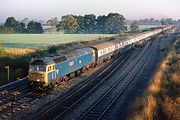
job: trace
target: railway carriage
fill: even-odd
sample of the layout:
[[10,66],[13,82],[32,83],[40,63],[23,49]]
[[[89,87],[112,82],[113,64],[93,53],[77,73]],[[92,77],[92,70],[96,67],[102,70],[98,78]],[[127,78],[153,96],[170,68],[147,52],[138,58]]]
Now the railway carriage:
[[118,54],[118,53],[122,52],[123,48],[122,50],[123,44],[123,42],[118,40],[115,40],[110,42],[113,43],[115,45],[115,49],[114,54]]
[[90,46],[93,50],[94,48],[95,54],[95,59],[96,57],[95,62],[97,62],[95,63],[100,62],[106,59],[111,59],[109,58],[113,55],[116,48],[115,44],[110,42],[104,42],[106,43],[102,43],[97,45]]

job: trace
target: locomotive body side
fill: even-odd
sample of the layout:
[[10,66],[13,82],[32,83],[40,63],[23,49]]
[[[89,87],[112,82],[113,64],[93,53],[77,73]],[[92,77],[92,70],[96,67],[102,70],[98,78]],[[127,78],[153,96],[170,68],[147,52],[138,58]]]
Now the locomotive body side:
[[[30,64],[30,68],[36,68],[36,70],[30,69],[29,70],[29,81],[34,84],[36,85],[40,85],[42,87],[47,86],[55,80],[59,79],[60,78],[84,67],[93,64],[95,61],[94,50],[91,48],[83,48],[81,49],[77,49],[66,54],[52,57],[47,57],[39,59],[34,61]],[[40,72],[40,68],[43,64],[44,69],[43,71],[41,70]],[[39,61],[41,62],[38,62]]]

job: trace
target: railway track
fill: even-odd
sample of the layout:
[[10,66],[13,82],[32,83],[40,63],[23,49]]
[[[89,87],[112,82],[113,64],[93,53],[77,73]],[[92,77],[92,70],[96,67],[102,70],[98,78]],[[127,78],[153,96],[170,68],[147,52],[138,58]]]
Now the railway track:
[[0,97],[1,102],[0,103],[0,114],[2,119],[6,119],[9,115],[10,117],[12,113],[12,103],[10,99],[10,98],[12,94],[16,95],[16,100],[13,104],[13,112],[22,110],[23,109],[27,106],[24,105],[24,103],[28,103],[32,102],[34,97],[40,95],[38,94],[33,93],[28,82],[26,77],[24,78],[19,80],[3,86],[1,86]]
[[[34,102],[37,98],[38,100],[38,98],[41,94],[42,93],[37,93],[32,92],[28,93],[28,94],[21,97],[17,97],[19,98],[15,101],[17,102],[14,102],[13,107],[13,112],[20,111],[24,109],[30,105],[27,105],[32,103],[33,105],[33,100]],[[12,105],[11,107],[12,103],[10,102],[9,101],[7,106],[6,104],[6,107],[0,111],[0,115],[7,116],[11,115],[12,111]]]
[[[5,91],[6,95],[6,96],[3,97],[7,99],[4,99],[0,107],[0,115],[6,116],[4,117],[5,119],[7,115],[8,117],[12,112],[11,101],[9,99],[11,95],[12,92],[16,94],[17,95],[17,99],[15,104],[14,105],[14,109],[13,107],[14,112],[17,111],[21,110],[25,107],[27,106],[23,104],[29,103],[33,103],[33,101],[37,100],[35,99],[40,99],[40,96],[43,94],[47,94],[45,93],[35,93],[31,90],[29,90],[28,81],[27,83],[27,78],[24,78],[24,79],[8,84],[1,87],[3,89],[0,89],[2,93]],[[103,73],[105,71],[101,71],[99,74],[99,75]],[[93,76],[90,78],[88,79],[93,79]],[[77,89],[78,90],[80,86],[78,86]],[[91,81],[89,80],[90,81],[85,84],[87,84]],[[116,61],[115,59],[114,61]],[[1,94],[3,95],[5,94]],[[66,96],[65,94],[64,96]]]
[[13,104],[13,112],[20,111],[28,107],[29,104],[33,104],[33,102],[40,98],[43,93],[37,93],[32,90],[29,83],[28,82],[27,77],[26,77],[17,81],[4,85],[0,87],[0,112],[1,118],[5,119],[9,116],[11,116],[12,112],[12,100],[11,102],[10,98],[12,94],[16,95],[16,100]]
[[[147,47],[145,51],[140,55],[139,56],[133,64],[128,67],[129,68],[125,70],[123,74],[123,75],[120,76],[118,80],[111,88],[107,90],[103,96],[95,103],[82,115],[77,119],[88,119],[90,118],[86,116],[97,115],[92,118],[93,119],[97,119],[98,117],[96,116],[102,112],[104,112],[101,110],[105,109],[105,105],[107,105],[108,101],[111,101],[113,97],[111,98],[112,95],[117,95],[112,93],[114,92],[118,92],[117,91],[117,90],[115,91],[115,87],[117,89],[118,83],[119,84],[120,84],[122,79],[125,78],[125,77],[131,70],[132,69],[136,66],[139,61],[147,52],[149,47]],[[90,91],[80,98],[80,99],[70,106],[60,114],[53,118],[53,120],[65,118],[68,114],[69,113],[78,106],[78,102],[79,104],[83,102],[85,100],[82,98],[86,98],[90,96],[89,92],[92,92],[92,90]],[[97,88],[101,86],[99,86],[98,85],[93,88],[94,90],[99,89]],[[97,109],[99,105],[100,106],[102,107],[99,109]]]
[[[107,76],[101,74],[104,74],[105,70],[94,78],[90,78],[97,82],[92,83],[92,80],[86,84],[82,85],[80,89],[73,91],[66,95],[64,95],[63,102],[56,104],[58,107],[62,105],[63,106],[62,109],[63,109],[58,116],[52,118],[54,119],[58,119],[63,117],[73,109],[75,109],[78,104],[84,101],[86,97],[96,90],[96,88],[100,87],[100,85],[114,73],[118,69],[120,65],[117,65],[114,70],[107,72],[106,71]],[[16,94],[17,96],[18,101],[23,100],[25,100],[21,98],[28,96],[32,96],[31,95],[36,97],[33,92],[32,93],[30,89],[28,86],[26,78],[23,79],[10,84],[0,87],[0,115],[4,107],[6,109],[7,106],[10,106],[10,102],[9,99],[12,92]],[[111,89],[108,90],[99,101],[98,101],[87,111],[79,118],[82,119],[86,118],[86,116],[91,116],[88,114],[96,110],[97,106],[100,104],[105,102],[108,97],[106,99],[106,96],[108,96],[112,94],[114,94],[110,92],[114,92],[116,87],[120,82],[116,82]],[[119,80],[119,81],[123,80],[129,71],[133,68],[126,70],[128,72],[124,72],[122,76],[118,78]],[[120,91],[123,91],[119,93],[123,93],[123,92],[128,85],[129,85],[133,78],[133,77],[124,85],[125,87]],[[67,100],[74,98],[72,99],[70,106],[68,106],[66,105],[70,103],[64,100]],[[133,72],[135,77],[137,72],[138,74],[138,68],[137,71]],[[107,108],[107,110],[103,112],[102,116],[109,110]],[[83,89],[86,90],[82,93],[79,92],[84,90]],[[139,57],[139,60],[141,59],[143,55]],[[136,60],[137,62],[133,64],[135,64],[139,62],[138,60]],[[115,99],[112,100],[108,99],[111,101],[115,101]],[[89,89],[85,88],[88,86],[89,86]],[[118,97],[122,94],[120,94],[116,96]],[[50,109],[50,112],[53,108],[54,110],[54,107]],[[139,69],[144,65],[142,64],[140,68]],[[149,51],[153,48],[151,46],[151,48]],[[146,61],[144,60],[142,63],[143,63]],[[148,58],[148,55],[145,56]],[[16,106],[19,106],[17,103]],[[46,113],[49,114],[49,111]],[[126,59],[127,59],[126,57],[123,61]],[[145,53],[147,54],[151,53],[149,52],[150,53]],[[30,101],[34,100],[32,99],[33,100],[28,100]],[[3,114],[6,113],[5,111]],[[36,95],[39,96],[39,94]],[[109,66],[108,69],[110,68]],[[76,100],[73,99],[75,98]],[[102,100],[105,99],[104,101]],[[91,85],[88,84],[90,84],[91,83]]]
[[4,85],[0,87],[0,108],[2,111],[3,107],[5,107],[9,104],[11,95],[12,93],[16,95],[18,100],[18,98],[20,98],[30,91],[30,87],[28,83],[26,76],[25,78],[23,78],[17,81]]
[[[120,65],[124,63],[124,62],[129,56],[128,57],[126,53],[124,56],[126,56],[122,61],[121,58],[122,57],[119,57],[111,63],[110,62],[109,66],[104,69],[100,72],[92,76],[86,80],[85,84],[82,85],[77,87],[77,88],[69,93],[68,92],[64,98],[63,96],[61,100],[60,98],[55,105],[46,111],[42,113],[34,118],[32,118],[37,120],[44,119],[52,119],[51,116],[53,117],[55,115],[51,115],[53,114],[62,113],[66,111],[66,108],[71,105],[79,99],[80,98],[76,96],[82,96],[88,92],[88,91],[93,90],[91,89],[95,87],[93,86],[97,86],[104,83],[102,82],[106,82],[105,81],[104,77],[106,77],[106,79],[110,77],[110,73],[111,75]],[[117,67],[116,64],[118,61],[119,65]],[[61,107],[61,109],[57,109],[59,108],[60,105]],[[119,63],[120,61],[122,62],[120,63]],[[116,69],[113,68],[116,67]],[[65,106],[67,107],[62,107]],[[59,111],[56,111],[57,110]]]
[[[127,73],[129,73],[129,71],[133,69],[134,66],[132,66],[122,75],[124,76],[119,76],[117,82],[97,101],[92,107],[87,110],[89,111],[84,112],[82,116],[78,119],[81,120],[95,120],[95,119],[99,120],[107,117],[106,114],[107,112],[112,110],[111,107],[116,101],[123,93],[128,86],[134,78],[138,73],[139,71],[145,63],[149,56],[152,49],[154,45],[154,43],[152,43],[151,48],[141,56],[141,59],[144,55],[143,61],[141,61],[137,60],[136,63],[141,62],[139,66],[131,75],[131,77],[127,78],[128,79],[127,80],[123,86],[122,88],[121,85],[121,81],[124,79],[126,79],[125,76],[126,78]],[[58,119],[60,118],[59,116],[54,119]],[[122,89],[119,89],[120,88]]]
[[83,86],[84,91],[81,89],[77,90],[79,91],[83,91],[81,93],[77,93],[75,92],[74,94],[70,94],[70,96],[65,99],[57,104],[56,104],[45,112],[40,115],[36,118],[33,118],[37,120],[44,119],[57,119],[61,118],[62,120],[66,114],[74,109],[89,96],[99,88],[107,79],[113,75],[113,73],[122,65],[120,64],[114,64],[115,67],[112,70],[108,71],[110,72],[105,74],[107,75],[100,78],[96,77],[97,80],[95,81],[98,81],[98,79],[101,79],[101,81],[97,83],[92,86],[92,84],[87,90],[86,86]]

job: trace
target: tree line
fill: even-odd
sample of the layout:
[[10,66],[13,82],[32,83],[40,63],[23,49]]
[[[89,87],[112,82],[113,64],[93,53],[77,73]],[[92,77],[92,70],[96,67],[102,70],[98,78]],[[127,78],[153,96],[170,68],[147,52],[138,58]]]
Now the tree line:
[[8,17],[6,20],[5,24],[4,25],[0,27],[0,33],[43,33],[43,29],[41,24],[35,21],[30,21],[27,25],[27,26],[23,23],[18,21],[13,17]]
[[[58,22],[57,18],[52,18],[48,21],[51,23],[51,27],[52,26],[56,25],[56,30],[59,31],[63,31],[64,33],[71,34],[117,34],[127,32],[126,20],[123,15],[122,15],[118,13],[109,13],[108,15],[104,15],[96,16],[93,14],[83,15],[85,16],[77,15],[68,15],[62,16],[61,21]],[[8,17],[6,20],[5,24],[2,26],[0,26],[0,33],[43,33],[43,29],[41,23],[34,21],[30,21],[26,23],[17,21],[14,17]],[[138,26],[137,21],[136,23],[132,23],[131,30],[131,32],[138,32]]]
[[72,34],[77,33],[82,33],[86,34],[87,33],[91,34],[95,33],[104,34],[117,34],[125,32],[127,29],[127,27],[125,25],[126,20],[123,15],[122,15],[118,13],[110,13],[106,16],[104,15],[96,17],[94,14],[84,15],[85,16],[78,15],[80,16],[74,15],[68,15],[62,16],[62,20],[56,25],[57,31],[64,31],[64,33]]

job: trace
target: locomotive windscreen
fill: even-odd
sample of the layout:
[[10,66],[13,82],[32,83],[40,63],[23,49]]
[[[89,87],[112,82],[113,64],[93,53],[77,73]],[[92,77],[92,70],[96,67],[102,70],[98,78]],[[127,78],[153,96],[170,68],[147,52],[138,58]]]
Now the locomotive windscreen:
[[30,66],[29,70],[32,71],[46,71],[46,66],[42,65],[30,65]]

